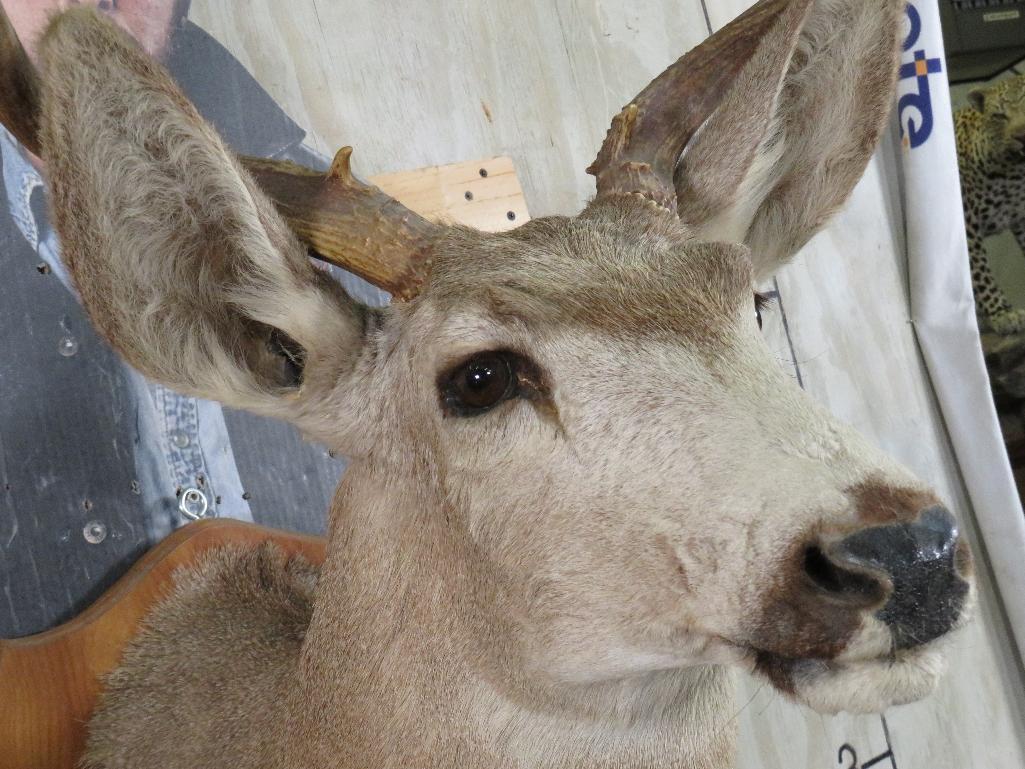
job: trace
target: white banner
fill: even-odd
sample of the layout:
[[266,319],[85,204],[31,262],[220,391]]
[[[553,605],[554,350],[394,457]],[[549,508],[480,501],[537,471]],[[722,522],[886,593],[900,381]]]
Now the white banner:
[[1025,520],[1000,431],[978,333],[969,268],[949,90],[946,77],[939,11],[936,0],[909,0],[898,97],[901,134],[912,319],[946,423],[1020,653],[1025,657]]

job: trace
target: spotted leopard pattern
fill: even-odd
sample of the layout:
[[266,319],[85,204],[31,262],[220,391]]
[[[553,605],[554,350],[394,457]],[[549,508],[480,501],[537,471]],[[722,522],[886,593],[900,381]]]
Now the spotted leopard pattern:
[[981,320],[997,333],[1010,334],[1025,331],[1025,309],[1014,309],[996,283],[983,247],[983,239],[1009,229],[1025,251],[1025,76],[1018,76],[970,93],[971,106],[958,111],[955,115],[956,138],[973,285],[977,310]]

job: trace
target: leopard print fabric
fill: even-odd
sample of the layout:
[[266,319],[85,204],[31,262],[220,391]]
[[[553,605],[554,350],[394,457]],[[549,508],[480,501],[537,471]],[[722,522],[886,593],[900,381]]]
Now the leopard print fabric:
[[987,88],[973,91],[969,96],[972,106],[955,112],[956,138],[973,285],[977,310],[981,320],[997,333],[1010,334],[1025,331],[1025,309],[1014,309],[995,282],[983,245],[983,239],[1009,229],[1025,251],[1025,75],[1001,81]]

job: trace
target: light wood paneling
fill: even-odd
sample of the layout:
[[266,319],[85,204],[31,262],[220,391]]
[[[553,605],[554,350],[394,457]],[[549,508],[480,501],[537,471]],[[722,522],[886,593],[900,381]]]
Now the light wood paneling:
[[[328,155],[341,144],[354,144],[356,170],[366,174],[502,154],[514,160],[533,214],[573,213],[594,191],[583,171],[599,146],[611,115],[654,75],[707,34],[705,10],[697,0],[575,1],[518,0],[509,3],[367,2],[360,0],[251,0],[245,3],[194,0],[190,17],[227,45],[298,122],[310,130],[313,145]],[[788,340],[779,315],[768,318],[768,335],[783,364],[790,365],[792,345],[804,385],[812,395],[936,485],[951,504],[968,517],[969,536],[977,543],[962,485],[909,322],[901,206],[896,182],[896,150],[892,141],[875,160],[846,210],[778,279],[790,333]],[[887,713],[897,766],[945,769],[1025,767],[1025,688],[990,579],[983,568],[977,621],[952,644],[952,670],[934,698]],[[750,769],[848,767],[849,753],[838,759],[840,747],[849,742],[864,763],[887,749],[879,717],[824,717],[788,704],[766,686],[744,678],[738,702],[741,743],[738,766]],[[743,0],[707,0],[707,17],[716,29],[750,4]]]
[[362,175],[453,163],[471,158],[506,155],[514,161],[533,215],[574,212],[593,194],[593,182],[583,171],[595,156],[612,115],[659,71],[707,35],[700,0],[621,2],[544,2],[466,3],[335,0],[253,0],[244,3],[194,0],[189,17],[226,45],[297,122],[309,131],[313,146],[328,156],[345,143],[354,145],[353,168]]

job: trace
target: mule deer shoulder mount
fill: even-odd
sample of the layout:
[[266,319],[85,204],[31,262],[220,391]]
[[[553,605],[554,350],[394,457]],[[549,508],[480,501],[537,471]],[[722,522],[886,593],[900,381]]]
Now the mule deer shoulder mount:
[[[764,0],[662,73],[617,115],[593,166],[598,195],[577,217],[543,217],[502,235],[430,223],[350,175],[344,150],[326,176],[290,164],[234,157],[158,65],[98,12],[74,8],[53,20],[41,41],[37,74],[7,25],[0,116],[44,160],[65,259],[93,322],[134,367],[171,388],[293,422],[309,437],[353,458],[331,507],[327,558],[318,572],[269,548],[220,550],[183,575],[111,678],[91,728],[89,767],[178,767],[727,767],[736,741],[731,665],[748,669],[791,698],[823,712],[878,710],[928,695],[943,670],[937,641],[964,622],[972,597],[971,556],[953,517],[926,485],[817,406],[783,373],[758,332],[752,291],[811,237],[845,201],[878,142],[894,92],[902,0]],[[310,253],[345,265],[400,299],[383,310],[360,306],[308,258]]]

